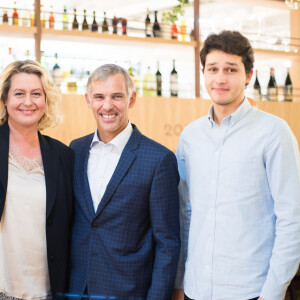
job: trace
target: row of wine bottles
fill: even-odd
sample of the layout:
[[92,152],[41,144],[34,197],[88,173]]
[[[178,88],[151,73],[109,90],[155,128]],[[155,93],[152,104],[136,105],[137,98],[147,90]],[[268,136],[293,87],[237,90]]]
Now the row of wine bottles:
[[[65,5],[64,8],[63,13],[54,13],[52,8],[47,19],[45,11],[41,11],[41,26],[44,28],[55,28],[55,23],[62,23],[62,29],[65,30],[83,30],[81,31],[89,30],[93,32],[107,32],[111,31],[114,35],[118,33],[118,26],[121,27],[121,33],[126,36],[127,32],[127,18],[117,18],[115,15],[112,19],[108,19],[105,11],[103,14],[103,18],[101,22],[97,22],[96,11],[93,11],[93,15],[92,22],[88,23],[87,11],[83,9],[83,15],[82,22],[78,22],[77,8],[73,8],[73,14],[71,19],[67,11],[67,7]],[[27,26],[34,26],[35,15],[34,14],[34,10],[28,11],[23,10],[23,17],[19,18],[19,14],[17,8],[14,8],[10,17],[8,14],[8,9],[3,10],[2,20],[2,24],[7,24]],[[162,37],[162,31],[161,26],[158,20],[158,11],[154,11],[154,21],[151,22],[149,9],[147,9],[145,21],[145,37]],[[187,36],[186,23],[184,19],[182,19],[178,29],[176,24],[172,24],[170,31],[170,35],[171,39],[178,39],[182,41],[187,41]],[[20,18],[23,21],[19,23]],[[12,22],[8,22],[11,18]],[[57,27],[61,28],[61,24]]]
[[178,96],[178,73],[175,66],[175,60],[173,60],[173,67],[170,73],[169,80],[170,85],[169,88],[169,93],[168,93],[162,89],[163,85],[163,81],[162,74],[159,67],[159,62],[157,62],[157,69],[156,73],[152,73],[148,65],[147,71],[143,78],[142,85],[143,83],[142,94],[140,87],[140,79],[138,75],[134,73],[134,71],[130,66],[129,70],[129,74],[132,76],[138,95],[149,96],[162,96],[163,94],[167,96],[176,97]]
[[[132,67],[131,65],[128,70],[134,82],[136,90],[138,95],[149,96],[162,96],[162,75],[159,69],[159,61],[157,64],[157,70],[155,74],[150,71],[150,66],[148,66],[147,71],[143,78],[142,83],[142,90],[141,87],[141,79]],[[63,71],[58,62],[58,57],[55,53],[56,62],[51,71],[54,81],[59,88],[61,88],[64,81],[66,82],[67,92],[78,92],[76,80],[74,75],[72,72],[66,75]],[[178,74],[175,65],[175,60],[173,60],[173,68],[170,74],[170,92],[167,96],[178,97]],[[45,56],[42,53],[41,60],[41,64],[49,69],[47,64],[45,60]],[[87,79],[86,75],[90,73],[88,71],[81,77],[85,77],[81,80],[86,81]],[[64,91],[64,87],[62,90]]]
[[[278,88],[274,74],[274,68],[270,67],[270,75],[267,87],[267,91],[266,98],[269,101],[277,101],[281,100],[286,101],[292,101],[293,99],[293,85],[291,79],[290,73],[288,68],[283,90],[284,92],[284,97],[283,99],[279,99]],[[261,90],[261,86],[258,77],[258,70],[256,70],[256,75],[254,84],[253,88],[254,92],[254,96],[255,100],[263,100],[263,96]]]

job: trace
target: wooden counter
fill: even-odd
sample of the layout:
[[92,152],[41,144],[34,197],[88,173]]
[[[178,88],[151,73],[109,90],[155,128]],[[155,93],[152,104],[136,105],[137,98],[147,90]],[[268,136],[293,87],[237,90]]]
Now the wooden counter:
[[[138,126],[139,129],[142,133],[164,145],[175,152],[180,134],[185,125],[198,118],[207,114],[208,110],[211,105],[211,101],[207,100],[196,99],[160,98],[156,98],[138,97],[136,104],[130,111],[130,121]],[[43,133],[58,139],[68,145],[71,140],[95,131],[96,125],[92,112],[88,108],[83,95],[77,95],[67,94],[63,95],[62,108],[64,115],[64,121],[60,126],[54,129],[46,129]],[[293,131],[300,145],[300,103],[293,103],[261,102],[257,102],[257,107],[265,111],[278,116],[286,120]]]

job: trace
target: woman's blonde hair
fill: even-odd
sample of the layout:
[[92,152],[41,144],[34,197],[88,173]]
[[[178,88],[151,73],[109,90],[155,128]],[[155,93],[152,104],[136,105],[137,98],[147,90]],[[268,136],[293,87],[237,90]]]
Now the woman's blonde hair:
[[11,86],[11,79],[13,75],[21,73],[34,74],[38,76],[41,80],[42,86],[45,94],[46,104],[46,108],[44,114],[38,123],[38,129],[42,130],[48,127],[53,127],[59,124],[62,119],[62,115],[60,109],[61,95],[53,81],[49,72],[36,61],[28,60],[23,61],[16,61],[7,65],[0,75],[0,126],[7,120],[8,116],[6,108],[5,103],[8,98],[8,93]]

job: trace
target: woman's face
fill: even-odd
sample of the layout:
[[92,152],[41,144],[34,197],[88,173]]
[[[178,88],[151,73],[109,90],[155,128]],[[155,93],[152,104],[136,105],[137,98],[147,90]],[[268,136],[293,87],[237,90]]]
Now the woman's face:
[[5,103],[7,110],[9,123],[16,128],[36,128],[37,130],[39,120],[41,119],[45,112],[46,105],[45,100],[45,94],[42,85],[41,80],[38,75],[34,74],[21,73],[11,76],[11,83],[7,99]]

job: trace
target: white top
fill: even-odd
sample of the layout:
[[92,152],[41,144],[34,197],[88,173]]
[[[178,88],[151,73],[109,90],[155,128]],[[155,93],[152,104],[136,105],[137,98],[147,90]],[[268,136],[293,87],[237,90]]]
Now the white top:
[[50,294],[50,286],[48,270],[46,244],[45,224],[46,204],[46,191],[44,171],[41,166],[36,167],[30,171],[26,171],[17,160],[9,153],[8,170],[8,182],[5,206],[0,225],[0,292],[12,297],[24,299],[46,299]]
[[133,130],[131,123],[129,122],[126,128],[114,138],[114,139],[107,143],[100,141],[96,130],[95,134],[90,147],[87,172],[88,176],[89,184],[95,212],[96,212],[99,204],[105,192],[107,186],[115,170],[121,156],[122,152],[130,137]]

